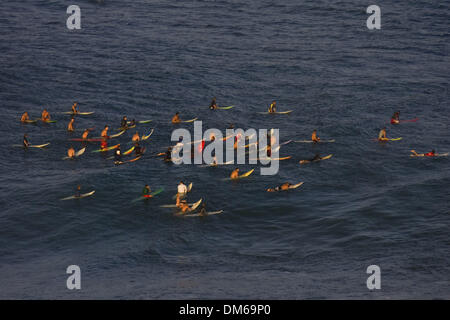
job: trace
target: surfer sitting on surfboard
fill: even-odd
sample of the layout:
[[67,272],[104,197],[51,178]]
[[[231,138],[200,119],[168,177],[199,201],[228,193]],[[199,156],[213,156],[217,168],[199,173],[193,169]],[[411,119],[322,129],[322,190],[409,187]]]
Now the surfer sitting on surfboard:
[[133,135],[132,140],[132,142],[135,142],[140,141],[140,137],[138,132],[137,132]]
[[25,123],[25,122],[30,120],[28,113],[29,112],[25,112],[25,114],[24,112],[21,118],[21,122],[24,123]]
[[68,130],[69,132],[73,132],[74,130],[74,126],[73,126],[75,119],[76,118],[72,117],[68,125],[67,131]]
[[280,191],[289,190],[289,188],[292,184],[288,182],[285,183],[278,187],[272,188],[267,189],[267,192],[271,192]]
[[273,101],[272,102],[268,110],[269,113],[275,113],[276,111],[276,102],[275,100]]
[[231,179],[235,179],[238,178],[239,174],[239,168],[235,168],[237,169],[233,170],[230,176]]
[[75,151],[73,147],[74,146],[72,146],[68,149],[67,154],[69,158],[74,158],[75,156]]
[[83,133],[82,135],[82,139],[85,140],[87,139],[90,132],[90,129],[86,129]]
[[179,117],[179,112],[175,112],[177,113],[173,116],[172,121],[173,124],[180,123],[181,121]]
[[385,141],[389,140],[386,135],[386,129],[384,126],[384,128],[380,130],[378,138],[379,141]]
[[400,112],[396,111],[398,112],[394,112],[393,116],[391,118],[391,124],[399,124],[400,122],[399,116]]
[[213,97],[213,98],[210,104],[209,109],[211,110],[215,110],[217,109],[216,98],[217,97]]
[[76,191],[74,197],[76,198],[80,198],[81,196],[81,185],[78,185],[76,189]]
[[28,136],[26,133],[23,138],[23,146],[26,148],[28,148],[30,144],[27,138],[28,138]]
[[422,154],[418,154],[415,150],[411,150],[412,154],[415,156],[421,156],[432,157],[436,156],[436,153],[434,149],[430,152]]
[[106,138],[108,138],[108,132],[109,128],[108,125],[105,125],[105,126],[102,132],[101,133],[101,137]]
[[72,106],[72,108],[71,106],[72,112],[73,114],[77,114],[78,112],[77,107],[77,103],[75,102]]
[[188,192],[188,188],[187,187],[183,182],[184,181],[180,181],[179,185],[177,187],[176,204],[177,207],[181,207],[181,201],[180,203],[181,198],[185,196]]
[[312,137],[311,138],[313,142],[319,142],[320,140],[320,139],[317,135],[317,131],[315,128],[312,133]]
[[128,121],[126,116],[125,115],[121,121],[121,129],[125,130],[126,129],[128,128]]
[[142,192],[142,196],[145,198],[150,198],[153,196],[149,193],[151,193],[151,188],[147,185],[146,184]]
[[41,120],[44,121],[50,121],[51,119],[49,112],[45,109],[44,109],[41,116]]

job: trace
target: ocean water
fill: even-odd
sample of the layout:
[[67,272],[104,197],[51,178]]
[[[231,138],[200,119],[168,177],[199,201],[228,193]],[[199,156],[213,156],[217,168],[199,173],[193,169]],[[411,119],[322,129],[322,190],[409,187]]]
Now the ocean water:
[[[450,253],[449,158],[409,158],[409,150],[450,152],[449,77],[449,3],[424,1],[380,1],[382,30],[367,30],[367,4],[362,1],[158,1],[80,1],[82,30],[69,31],[66,27],[68,2],[32,0],[0,2],[0,98],[2,114],[0,168],[0,299],[434,299],[450,299]],[[171,166],[149,155],[166,150],[174,127],[168,121],[178,110],[184,119],[199,117],[205,128],[225,129],[231,123],[240,128],[280,128],[281,141],[307,139],[316,127],[322,139],[336,139],[335,143],[315,145],[291,143],[281,148],[280,154],[294,158],[282,162],[277,176],[261,176],[258,171],[237,183],[221,180],[230,174],[231,167],[203,168],[193,165]],[[141,134],[156,128],[148,143],[147,155],[135,163],[117,167],[103,155],[91,153],[97,145],[89,145],[86,154],[76,161],[61,161],[74,136],[79,137],[82,128],[95,128],[95,137],[106,123],[115,131],[123,115],[140,120],[153,119],[150,124],[137,127]],[[171,203],[179,180],[195,183],[188,201],[203,198],[209,211],[224,210],[224,214],[202,218],[180,218],[159,205]],[[75,100],[82,111],[95,111],[95,115],[76,118],[77,133],[70,135],[65,131],[69,117],[60,113],[68,110]],[[58,123],[21,126],[18,120],[25,110],[35,119],[46,106]],[[69,291],[66,287],[66,266],[80,265],[82,290]],[[368,291],[366,267],[377,264],[381,269],[381,290]],[[166,190],[149,202],[132,203],[145,184]],[[26,132],[34,144],[52,142],[48,149],[26,151],[11,146],[20,142]],[[296,191],[268,194],[264,189],[286,182],[306,182]],[[73,193],[77,183],[86,191],[96,190],[95,196],[78,201],[59,201]],[[275,99],[280,110],[295,110],[291,115],[270,117],[259,114]],[[302,167],[297,161],[317,154],[334,154],[330,160]],[[381,145],[373,140],[384,125],[389,137],[403,137],[401,141]],[[388,124],[391,114],[399,109],[402,119],[420,118],[416,123]],[[236,105],[232,110],[210,111],[206,108],[214,95],[220,105]],[[128,142],[132,131],[115,140],[122,143]],[[242,165],[242,171],[256,166]]]

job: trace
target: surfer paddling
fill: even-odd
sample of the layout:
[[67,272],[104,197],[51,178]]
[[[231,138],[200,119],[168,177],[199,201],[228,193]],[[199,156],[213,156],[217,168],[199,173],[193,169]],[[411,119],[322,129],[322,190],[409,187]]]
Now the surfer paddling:
[[267,189],[267,192],[273,192],[280,191],[289,190],[290,186],[292,186],[292,184],[288,182],[285,183],[278,187],[272,188]]
[[415,151],[416,150],[411,150],[412,155],[410,156],[425,157],[433,157],[437,156],[437,155],[434,149],[431,152],[425,153],[420,154]]
[[180,207],[180,213],[185,214],[192,211],[191,206],[190,208],[186,200],[182,200],[180,203],[179,209]]
[[312,159],[302,160],[300,160],[299,164],[304,164],[312,162],[319,161],[323,159],[323,157],[322,157],[318,154],[316,154]]

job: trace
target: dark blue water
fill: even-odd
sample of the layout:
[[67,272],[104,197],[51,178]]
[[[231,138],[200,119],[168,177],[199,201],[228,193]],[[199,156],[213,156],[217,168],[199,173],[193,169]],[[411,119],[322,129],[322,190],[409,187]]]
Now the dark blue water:
[[[270,298],[277,299],[347,299],[450,298],[449,179],[449,158],[424,159],[410,158],[408,150],[450,152],[449,117],[449,4],[445,2],[413,1],[381,1],[382,30],[370,31],[366,28],[366,3],[358,1],[114,1],[77,1],[82,13],[82,31],[69,31],[66,27],[68,1],[1,1],[0,6],[0,98],[2,114],[0,168],[0,298],[65,299],[85,298],[156,299]],[[177,110],[184,119],[199,117],[205,128],[225,129],[231,123],[240,128],[280,128],[281,140],[308,138],[315,127],[322,138],[336,138],[336,143],[315,146],[291,143],[281,148],[281,155],[291,155],[294,159],[282,162],[278,176],[254,175],[237,183],[221,181],[232,169],[168,165],[148,155],[164,151],[173,128],[168,122]],[[94,127],[97,137],[105,123],[116,129],[123,115],[140,120],[153,119],[153,123],[137,127],[142,134],[155,127],[146,157],[133,164],[115,167],[106,157],[91,153],[95,144],[77,161],[61,161],[69,145],[68,138],[80,135],[83,128]],[[187,219],[174,217],[171,210],[158,207],[171,202],[179,180],[195,182],[189,201],[203,198],[209,210],[226,210],[222,215]],[[46,106],[58,122],[52,125],[23,126],[17,121],[25,110],[35,119]],[[77,134],[69,135],[65,131],[69,118],[59,112],[67,111],[75,100],[83,111],[95,111],[95,115],[76,119]],[[373,292],[366,288],[366,268],[373,263],[381,267],[383,289]],[[82,269],[82,291],[66,290],[66,268],[73,263]],[[131,203],[139,194],[144,184],[166,191],[147,203]],[[25,132],[33,143],[51,142],[49,149],[24,151],[10,146],[20,142]],[[290,116],[269,117],[256,114],[276,98],[280,110],[294,109]],[[294,192],[267,194],[264,189],[286,181],[306,183]],[[94,197],[72,202],[58,200],[72,194],[77,183],[86,191],[97,190]],[[371,140],[385,124],[390,137],[404,137],[401,141],[381,145]],[[334,154],[332,159],[300,168],[298,161],[316,154]],[[236,105],[233,110],[212,112],[206,109],[212,96],[217,96],[220,105]],[[419,117],[420,121],[393,126],[386,123],[396,109],[404,120]],[[115,141],[127,143],[130,132]],[[180,126],[192,129],[192,123]],[[243,171],[253,166],[241,165]]]

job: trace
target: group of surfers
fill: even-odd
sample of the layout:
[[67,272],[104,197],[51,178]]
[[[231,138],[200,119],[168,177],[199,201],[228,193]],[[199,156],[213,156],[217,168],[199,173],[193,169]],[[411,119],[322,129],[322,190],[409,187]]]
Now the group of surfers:
[[[188,191],[186,185],[182,182],[179,183],[176,201],[176,207],[180,209],[181,213],[186,213],[192,211],[184,197]],[[133,135],[132,140],[135,144],[134,149],[136,156],[141,156],[145,149],[139,145],[140,137],[138,131]],[[71,108],[72,112],[72,117],[66,129],[70,132],[74,132],[74,127],[75,115],[79,113],[77,103],[74,103]],[[101,144],[101,150],[106,150],[108,146],[107,142],[110,137],[108,134],[109,127],[107,124],[101,132],[102,141]],[[133,118],[130,122],[125,115],[121,121],[120,130],[127,130],[136,126],[136,122]],[[287,182],[278,187],[267,189],[267,192],[272,192],[288,190],[292,184]],[[122,162],[122,152],[119,144],[114,153],[114,159],[116,163]],[[411,150],[412,156],[419,156],[430,157],[437,156],[435,149],[428,153],[418,154],[415,150]],[[378,137],[378,141],[388,141],[385,127],[380,130]],[[396,111],[391,118],[391,124],[400,124],[400,112]],[[41,121],[46,122],[51,121],[51,116],[45,108],[41,115]],[[163,155],[165,161],[170,162],[173,148],[169,147],[165,153],[158,154]],[[142,193],[143,198],[152,198],[150,186],[146,185]],[[323,158],[317,153],[313,158],[305,160],[301,160],[300,163],[307,163],[317,161]],[[230,175],[231,180],[239,178],[239,168],[235,168]],[[312,133],[311,140],[315,143],[321,142],[317,134],[316,128]],[[68,158],[74,158],[76,154],[75,149],[71,146],[67,152]],[[275,113],[277,107],[275,99],[270,105],[268,111],[270,113]],[[215,96],[211,102],[209,107],[212,111],[218,108]],[[270,134],[268,136],[269,141],[266,154],[270,157],[272,141]],[[92,129],[86,129],[82,135],[82,140],[87,140]],[[27,149],[30,145],[27,134],[25,134],[23,140],[23,146]],[[172,117],[172,123],[180,123],[179,111]],[[26,111],[21,118],[21,122],[25,123],[31,119]],[[235,137],[234,149],[238,148],[239,137]],[[199,214],[206,214],[205,205],[203,204]],[[81,187],[78,185],[76,195],[79,195]],[[200,152],[204,147],[204,142],[202,143]],[[211,141],[214,141],[215,137],[211,137]],[[231,124],[230,128],[235,127]]]
[[[209,106],[210,111],[211,110],[215,110],[219,108],[217,104],[217,100],[214,96]],[[268,112],[271,113],[276,113],[276,102],[274,99],[270,105],[268,109]]]
[[[177,187],[176,203],[175,205],[177,209],[178,209],[180,214],[186,214],[190,212],[196,211],[196,209],[194,209],[190,206],[185,198],[189,191],[187,186],[182,182],[181,180]],[[145,185],[142,191],[142,197],[148,199],[153,198],[152,191],[149,185]],[[206,215],[206,207],[205,203],[203,203],[199,210],[199,214],[202,216]]]
[[[42,112],[40,120],[44,122],[46,122],[51,121],[51,117],[49,113],[45,108]],[[21,120],[19,120],[23,123],[27,123],[25,122],[31,121],[31,120],[29,116],[28,112],[24,112],[21,117]]]
[[[133,118],[130,122],[125,115],[121,120],[121,124],[120,126],[121,130],[127,130],[136,126],[136,122]],[[75,102],[71,108],[73,115],[68,125],[67,131],[74,132],[74,127],[75,115],[79,112],[77,103]],[[101,150],[106,150],[108,146],[107,141],[109,138],[108,133],[109,127],[106,125],[101,134],[102,139],[101,146]],[[379,131],[378,140],[381,142],[388,141],[385,127]],[[391,118],[391,124],[400,124],[400,112],[396,111]],[[411,150],[414,156],[425,156],[429,157],[438,156],[434,150],[430,152],[421,154],[416,153],[415,150]],[[41,120],[47,122],[51,120],[51,117],[48,111],[44,109],[41,115]],[[164,155],[164,160],[168,162],[171,161],[171,154],[172,148],[170,147],[167,152],[158,155]],[[315,143],[320,142],[320,138],[317,135],[317,130],[314,130],[310,139]],[[136,149],[140,151],[140,147],[138,144],[140,137],[137,131],[132,138],[132,142],[137,142]],[[276,101],[274,100],[270,105],[268,111],[270,113],[276,113]],[[299,163],[305,163],[319,160],[322,158],[317,154],[311,159],[303,160]],[[211,102],[209,108],[213,110],[218,108],[216,97],[214,97]],[[27,112],[24,112],[21,118],[21,122],[24,123],[31,120]],[[172,123],[176,124],[181,122],[178,111],[172,118]],[[86,129],[82,135],[82,140],[87,140],[89,134],[92,129]],[[239,137],[235,137],[234,149],[238,148]],[[267,149],[267,153],[270,158],[271,148],[272,143],[269,143]],[[28,147],[30,144],[24,135],[24,147]],[[69,153],[73,154],[70,148],[67,155],[70,157]]]
[[[134,144],[134,149],[136,157],[144,155],[145,148],[141,147],[139,143],[141,141],[141,137],[137,131],[132,137],[132,141]],[[109,127],[110,126],[106,125],[101,132],[101,139],[100,150],[105,152],[108,148],[108,140],[111,137],[108,135]],[[126,116],[124,116],[121,121],[121,130],[124,131],[136,126],[136,123],[134,119],[129,123]],[[115,156],[115,162],[122,162],[122,153],[119,144],[115,151],[114,158]],[[82,140],[88,141],[90,132],[94,129],[90,128],[89,129],[85,129],[81,137]],[[75,157],[75,151],[72,145],[67,151],[67,155],[70,159]],[[73,125],[74,121],[74,117],[73,116],[69,123],[67,130],[70,132],[74,131]],[[78,112],[76,109],[76,102],[72,107],[72,111],[74,114]]]
[[[122,145],[118,144],[114,152],[114,159],[116,163],[121,163],[123,154],[121,150],[121,146]],[[133,148],[136,157],[139,157],[143,155],[145,151],[145,148],[140,145],[138,141],[136,141]],[[72,159],[75,158],[76,154],[75,149],[71,146],[70,146],[67,152],[67,156]],[[101,150],[106,150],[108,146],[103,144],[103,143],[107,143],[103,139],[102,144]],[[24,144],[26,143],[30,144],[29,143],[24,136]]]
[[[434,149],[432,151],[425,153],[420,154],[415,151],[416,150],[411,150],[412,156],[429,157],[433,157],[438,156]],[[386,127],[383,127],[380,131],[378,137],[378,141],[383,142],[389,141],[389,138],[387,138],[386,129]],[[391,123],[395,123],[398,124],[400,120],[399,119],[399,112],[395,112],[391,120]]]

